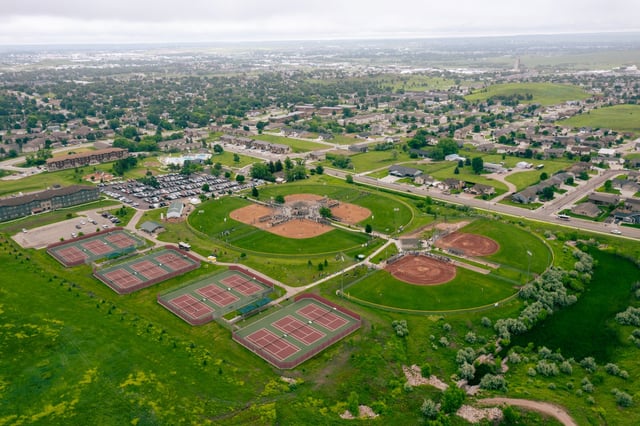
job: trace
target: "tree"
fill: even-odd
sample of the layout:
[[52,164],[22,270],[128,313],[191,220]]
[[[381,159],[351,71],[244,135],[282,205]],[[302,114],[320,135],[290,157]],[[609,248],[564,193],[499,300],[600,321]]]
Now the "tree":
[[259,197],[259,192],[257,188],[257,187],[253,186],[252,189],[251,193],[252,197],[257,198]]
[[473,169],[474,173],[479,174],[483,171],[484,167],[483,159],[480,157],[474,157],[471,161],[472,171]]
[[239,163],[240,161],[240,156],[236,153],[234,153],[233,156],[233,160],[235,163]]
[[458,145],[456,141],[451,138],[444,138],[439,140],[437,146],[438,148],[442,149],[443,155],[444,156],[451,154],[454,154],[458,152]]
[[320,207],[319,212],[320,215],[324,218],[332,218],[333,215],[331,210],[329,207],[323,206],[324,207]]
[[458,168],[463,168],[464,166],[464,160],[460,159],[459,161],[458,159]]
[[346,183],[352,184],[354,182],[353,177],[351,174],[347,174],[345,179],[346,181]]
[[549,176],[548,175],[546,172],[542,172],[540,176],[540,180],[543,181],[543,180],[547,180]]
[[235,179],[237,182],[242,184],[245,180],[245,176],[240,174],[238,174]]
[[454,413],[461,407],[464,402],[466,395],[465,391],[455,386],[449,386],[444,392],[442,397],[441,408],[444,412],[449,414]]
[[606,180],[604,183],[604,188],[605,192],[611,192],[613,187],[612,186],[612,181],[610,180]]
[[366,224],[365,229],[365,233],[370,234],[372,233],[372,228],[371,224]]
[[550,200],[554,198],[554,188],[551,186],[547,186],[549,187],[545,187],[542,191],[542,198],[546,200]]
[[210,188],[209,184],[206,183],[202,185],[201,190],[204,192],[210,192]]
[[283,204],[285,203],[285,199],[283,195],[279,194],[274,197],[274,201],[279,204]]
[[224,151],[223,147],[219,144],[215,144],[213,148],[214,153],[218,154],[222,154]]
[[255,163],[252,167],[250,173],[252,178],[256,179],[260,179],[268,181],[274,181],[275,179],[272,173],[269,170],[269,166],[265,163]]
[[324,169],[322,165],[318,165],[315,169],[315,172],[320,175],[322,175],[324,173]]
[[459,169],[457,166],[454,170],[454,174],[457,175],[460,173]]

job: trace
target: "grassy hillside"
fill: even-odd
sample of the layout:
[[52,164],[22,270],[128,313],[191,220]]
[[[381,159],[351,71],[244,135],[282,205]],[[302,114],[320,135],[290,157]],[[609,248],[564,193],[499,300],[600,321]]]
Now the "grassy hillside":
[[576,86],[560,84],[544,83],[508,83],[494,85],[477,91],[465,97],[469,101],[485,101],[490,98],[517,95],[532,95],[531,99],[523,99],[520,103],[535,103],[543,105],[552,105],[561,103],[572,100],[581,100],[590,97],[584,90]]
[[586,127],[610,129],[620,132],[632,132],[636,134],[640,133],[640,105],[616,105],[614,106],[601,108],[557,122],[557,124],[564,126],[577,127]]

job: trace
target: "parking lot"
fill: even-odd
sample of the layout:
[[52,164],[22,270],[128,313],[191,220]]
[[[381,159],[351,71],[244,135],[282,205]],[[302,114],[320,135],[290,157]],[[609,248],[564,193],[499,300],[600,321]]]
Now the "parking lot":
[[[209,197],[218,196],[238,191],[262,184],[262,181],[249,180],[241,184],[226,178],[203,174],[182,175],[178,174],[156,175],[157,187],[146,184],[133,180],[110,184],[101,184],[100,189],[102,193],[138,209],[150,209],[164,207],[174,200],[197,197],[204,193]],[[209,192],[201,190],[205,184],[209,186]]]
[[69,240],[74,238],[81,234],[89,234],[100,230],[107,229],[119,226],[119,224],[114,223],[108,218],[101,215],[102,209],[98,210],[92,210],[78,213],[79,217],[74,218],[32,229],[25,229],[21,232],[13,236],[13,239],[24,248],[44,248],[51,244],[61,241],[61,238],[65,240]]

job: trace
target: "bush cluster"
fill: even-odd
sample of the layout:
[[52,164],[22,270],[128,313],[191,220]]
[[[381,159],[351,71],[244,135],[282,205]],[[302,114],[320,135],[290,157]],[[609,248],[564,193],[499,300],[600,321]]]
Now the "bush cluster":
[[392,326],[398,337],[406,337],[409,333],[409,332],[406,320],[395,320],[392,322]]

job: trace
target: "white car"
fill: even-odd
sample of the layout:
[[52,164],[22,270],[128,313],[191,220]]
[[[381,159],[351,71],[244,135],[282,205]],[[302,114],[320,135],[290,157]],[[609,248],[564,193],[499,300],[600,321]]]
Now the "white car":
[[613,234],[620,235],[623,233],[618,229],[612,229],[610,232]]

